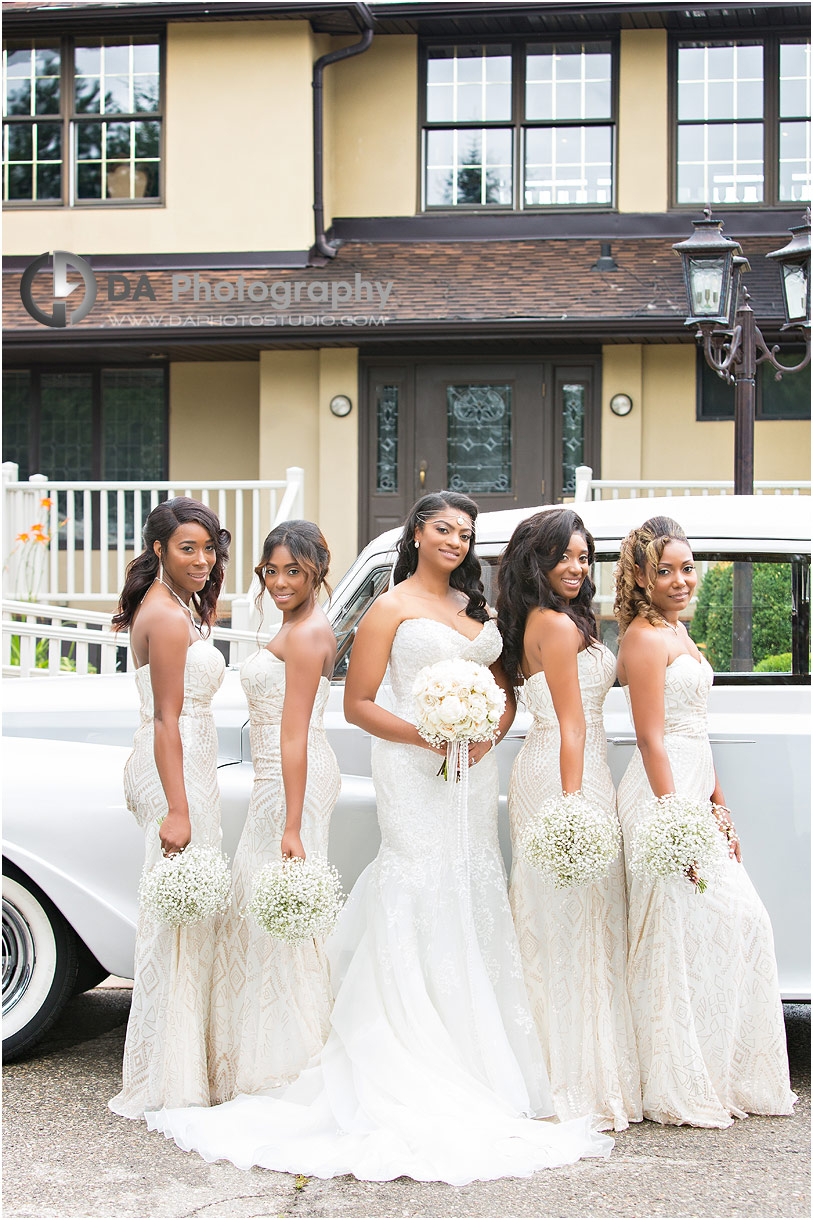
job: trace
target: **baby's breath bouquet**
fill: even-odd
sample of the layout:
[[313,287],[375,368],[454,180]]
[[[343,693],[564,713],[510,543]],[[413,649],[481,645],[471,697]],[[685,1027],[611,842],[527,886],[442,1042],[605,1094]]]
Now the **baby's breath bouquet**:
[[139,887],[139,897],[142,907],[158,922],[174,925],[192,925],[224,912],[231,901],[231,877],[227,859],[215,848],[191,844],[181,852],[164,858],[149,869],[144,868]]
[[724,843],[708,801],[703,804],[675,792],[651,800],[651,805],[636,827],[632,837],[630,871],[634,876],[648,881],[685,878],[702,894],[707,887],[709,876],[718,868],[724,852]]
[[618,855],[621,844],[620,827],[613,816],[590,802],[579,792],[562,794],[547,801],[542,805],[535,819],[525,826],[518,843],[519,854],[540,873],[547,882],[557,889],[585,886],[602,878]]
[[246,910],[261,929],[276,939],[293,943],[327,935],[332,929],[345,900],[338,872],[324,857],[310,856],[306,859],[286,858],[264,866],[253,877],[251,897]]
[[[463,742],[493,740],[498,732],[500,717],[505,707],[505,694],[487,667],[460,657],[424,667],[417,675],[413,688],[418,732],[429,743],[438,746]],[[445,762],[441,771],[448,779],[448,770]]]

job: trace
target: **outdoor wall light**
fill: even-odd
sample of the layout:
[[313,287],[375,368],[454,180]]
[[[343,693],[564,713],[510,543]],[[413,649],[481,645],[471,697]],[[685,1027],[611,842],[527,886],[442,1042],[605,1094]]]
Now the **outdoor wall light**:
[[331,413],[335,416],[341,418],[348,416],[352,410],[352,401],[348,396],[340,394],[334,396],[330,401],[329,405]]
[[620,418],[626,416],[632,411],[633,405],[633,400],[628,394],[622,393],[617,393],[610,398],[609,406],[612,413]]

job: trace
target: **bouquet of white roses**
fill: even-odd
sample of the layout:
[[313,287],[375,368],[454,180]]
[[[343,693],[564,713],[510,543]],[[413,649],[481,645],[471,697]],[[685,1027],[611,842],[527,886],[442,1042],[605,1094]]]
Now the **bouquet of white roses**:
[[227,859],[213,847],[191,844],[181,852],[163,858],[150,869],[144,869],[139,886],[139,897],[142,907],[157,921],[171,925],[193,925],[224,912],[231,902],[231,877]]
[[708,802],[697,802],[675,792],[653,799],[650,806],[633,832],[630,870],[633,875],[647,881],[687,878],[701,894],[707,887],[707,877],[716,871],[724,854],[723,841]]
[[324,857],[309,857],[304,860],[300,858],[285,858],[264,866],[253,877],[251,897],[245,912],[250,914],[260,929],[277,939],[291,943],[327,935],[332,929],[345,900],[338,872]]
[[535,819],[525,826],[519,838],[518,853],[540,873],[547,882],[557,889],[585,886],[602,878],[618,855],[621,844],[620,826],[614,817],[590,802],[580,793],[563,793],[542,804]]
[[[434,745],[448,745],[461,742],[493,740],[498,731],[500,717],[505,707],[505,695],[486,666],[459,658],[440,662],[423,668],[417,675],[413,689],[418,731],[425,740]],[[445,763],[441,770],[448,777],[448,771]]]

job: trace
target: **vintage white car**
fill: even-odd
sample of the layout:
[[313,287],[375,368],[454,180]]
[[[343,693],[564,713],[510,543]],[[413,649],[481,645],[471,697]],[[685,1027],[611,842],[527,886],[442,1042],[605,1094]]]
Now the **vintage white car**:
[[[717,497],[593,501],[577,506],[596,541],[595,579],[602,636],[613,647],[612,571],[622,536],[655,512],[676,516],[692,541],[701,576],[690,629],[717,671],[708,717],[716,766],[741,835],[745,862],[773,920],[782,992],[786,999],[810,999],[809,497]],[[137,700],[132,672],[112,675],[50,677],[6,681],[4,694],[3,983],[4,1053],[20,1054],[38,1039],[70,997],[109,974],[132,976],[137,887],[143,856],[143,838],[123,803],[122,772],[137,721]],[[379,840],[370,770],[370,739],[342,715],[343,681],[358,621],[390,581],[397,530],[371,541],[336,587],[329,611],[340,646],[325,723],[342,771],[342,794],[331,824],[330,853],[348,889],[377,851]],[[233,855],[247,808],[252,780],[246,705],[236,669],[229,669],[216,700],[225,851]],[[483,513],[477,523],[477,544],[489,601],[494,602],[497,560],[518,521],[537,509]],[[616,685],[604,705],[610,764],[617,783],[635,745],[624,694]],[[501,840],[507,864],[511,861],[504,799],[512,762],[529,722],[521,705],[513,727],[498,751],[501,776]],[[745,590],[747,604],[732,607],[732,589]]]

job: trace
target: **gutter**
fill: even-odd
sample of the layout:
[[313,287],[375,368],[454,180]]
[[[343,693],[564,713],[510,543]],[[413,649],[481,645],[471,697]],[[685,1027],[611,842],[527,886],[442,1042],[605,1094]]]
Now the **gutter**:
[[373,39],[373,19],[365,3],[357,3],[355,7],[358,17],[366,28],[359,42],[320,57],[314,64],[312,81],[313,95],[313,175],[315,240],[314,249],[327,259],[334,259],[342,242],[328,242],[325,233],[324,208],[324,135],[323,110],[323,70],[329,65],[362,53],[368,49]]

